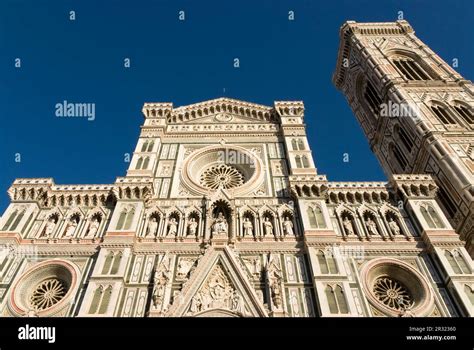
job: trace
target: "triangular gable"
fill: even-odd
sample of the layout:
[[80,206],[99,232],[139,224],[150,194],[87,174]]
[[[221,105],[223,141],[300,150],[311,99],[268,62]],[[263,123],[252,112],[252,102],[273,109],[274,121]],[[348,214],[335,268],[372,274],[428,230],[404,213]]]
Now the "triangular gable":
[[177,317],[184,316],[229,316],[266,317],[267,313],[247,277],[247,273],[243,270],[230,248],[226,247],[209,247],[205,254],[200,260],[198,265],[185,285],[180,294],[176,296],[174,301],[167,312],[167,316]]

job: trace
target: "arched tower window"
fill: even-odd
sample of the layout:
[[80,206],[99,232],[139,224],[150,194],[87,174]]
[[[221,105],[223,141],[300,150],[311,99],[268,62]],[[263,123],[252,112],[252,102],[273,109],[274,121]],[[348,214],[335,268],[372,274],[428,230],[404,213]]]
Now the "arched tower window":
[[146,152],[147,150],[148,145],[148,141],[145,141],[142,146],[141,151],[142,152]]
[[346,298],[345,297],[344,292],[341,286],[337,284],[334,288],[328,284],[325,289],[325,293],[327,298],[330,311],[330,313],[335,314],[341,313],[346,314],[349,312]]
[[453,270],[455,274],[460,274],[464,273],[469,274],[470,270],[467,264],[460,253],[456,250],[453,251],[445,250],[445,256],[448,262]]
[[432,111],[442,123],[448,125],[452,125],[456,124],[456,123],[455,119],[451,116],[446,107],[437,104],[433,104],[430,108]]
[[303,155],[301,159],[302,159],[302,164],[303,168],[309,168],[310,166],[308,157],[305,155]]
[[305,148],[304,143],[302,139],[298,139],[297,144],[298,142],[298,149],[301,150],[305,150]]
[[151,143],[150,141],[147,149],[147,152],[152,152],[154,145],[154,141],[151,141]]
[[8,219],[2,230],[5,231],[7,231],[11,224],[13,220],[17,217],[18,213],[18,210],[15,209]]
[[307,211],[310,227],[315,228],[326,228],[326,224],[324,218],[321,208],[318,206],[314,206],[316,207],[308,207]]
[[149,157],[145,157],[145,159],[143,163],[142,169],[148,169],[149,161],[150,160]]
[[335,314],[339,313],[338,312],[338,308],[337,306],[336,297],[333,288],[329,285],[327,285],[325,289],[325,294],[327,299],[330,312],[330,313]]
[[292,150],[298,150],[298,145],[296,139],[293,139],[291,140]]
[[368,79],[365,84],[364,97],[368,105],[372,111],[376,116],[378,116],[380,112],[380,108],[382,101],[373,85],[372,84]]
[[464,105],[458,104],[454,106],[454,108],[455,110],[460,117],[468,123],[470,124],[474,124],[474,117],[473,113]]
[[139,158],[136,165],[136,169],[141,169],[143,161],[143,159],[144,158],[140,157]]
[[102,274],[108,274],[110,270],[114,256],[114,253],[111,251],[106,257],[106,259],[105,259],[102,271]]
[[103,286],[100,285],[95,289],[92,300],[89,310],[89,314],[94,314],[96,313],[98,309],[99,303],[101,299],[103,291]]
[[99,314],[104,314],[108,311],[107,310],[110,300],[112,292],[112,287],[110,284],[104,292],[99,310]]
[[110,274],[115,274],[118,272],[120,265],[120,264],[122,257],[122,252],[118,252],[115,256]]
[[326,254],[323,251],[319,250],[317,254],[317,257],[320,268],[322,274],[337,274],[338,270],[335,259],[332,253]]
[[393,156],[398,163],[402,171],[404,171],[406,168],[408,164],[407,160],[396,144],[392,144],[390,148]]
[[296,166],[297,168],[301,168],[303,167],[302,163],[301,156],[297,155],[295,157]]
[[127,211],[126,209],[122,209],[122,210],[119,217],[117,225],[117,230],[122,230],[124,226],[125,220],[127,216]]
[[391,60],[401,75],[403,77],[407,80],[433,80],[434,76],[431,74],[412,58],[404,56],[397,56]]
[[443,228],[445,227],[441,219],[436,211],[431,205],[427,204],[420,207],[420,210],[429,228]]
[[411,138],[403,127],[399,126],[397,129],[398,140],[399,139],[400,139],[406,149],[409,153],[411,153],[413,146],[413,142],[411,139]]
[[125,230],[129,230],[131,226],[135,212],[135,211],[136,210],[132,209],[130,210],[129,210],[126,216],[125,224],[123,229]]
[[339,285],[337,285],[334,290],[338,307],[340,313],[347,314],[348,312],[348,307],[347,302],[345,297],[344,292],[341,286]]

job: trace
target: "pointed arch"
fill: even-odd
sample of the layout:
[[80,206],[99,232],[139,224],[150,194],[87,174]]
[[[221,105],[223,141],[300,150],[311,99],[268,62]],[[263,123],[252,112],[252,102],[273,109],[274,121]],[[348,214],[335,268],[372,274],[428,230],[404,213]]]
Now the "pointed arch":
[[338,308],[340,313],[345,314],[349,313],[348,306],[346,298],[344,294],[345,294],[342,287],[339,285],[338,284],[335,288],[334,293],[336,297],[337,305],[338,303]]
[[325,289],[325,294],[327,299],[330,312],[330,313],[335,314],[336,314],[339,312],[338,308],[335,294],[333,288],[329,285],[327,285]]
[[303,168],[309,168],[310,166],[309,160],[307,156],[305,155],[303,155],[301,159],[302,159],[302,164]]
[[301,168],[303,167],[301,157],[300,155],[296,155],[295,158],[296,168]]
[[144,158],[140,157],[139,158],[136,165],[136,169],[141,169],[142,167],[143,159]]

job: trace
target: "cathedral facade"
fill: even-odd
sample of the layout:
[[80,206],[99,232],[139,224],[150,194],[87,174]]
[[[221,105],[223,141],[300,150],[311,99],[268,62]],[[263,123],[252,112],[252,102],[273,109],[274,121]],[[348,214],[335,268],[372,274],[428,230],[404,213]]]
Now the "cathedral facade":
[[[169,317],[192,316],[265,317],[322,317],[474,316],[474,264],[465,246],[468,234],[458,230],[457,221],[447,215],[440,193],[440,173],[417,167],[403,169],[391,160],[381,162],[389,174],[388,182],[332,182],[317,171],[306,136],[304,106],[301,101],[277,101],[269,107],[225,97],[176,108],[170,103],[145,103],[143,109],[144,123],[126,175],[109,185],[56,185],[51,178],[16,179],[8,191],[11,201],[0,222],[0,314],[4,316]],[[389,40],[411,48],[405,41],[417,41],[407,23],[345,24],[341,30],[341,48],[335,80],[337,86],[346,93],[351,104],[357,100],[352,91],[361,73],[364,79],[381,71],[372,63],[367,35],[377,43]],[[355,107],[355,111],[377,155],[382,157],[389,126]],[[430,143],[420,137],[411,141],[427,164],[436,164],[428,158]],[[429,84],[422,87],[428,92],[436,88]],[[458,91],[467,84],[458,79]],[[357,27],[371,29],[365,35]],[[384,92],[397,88],[391,83]],[[373,90],[381,88],[374,82]]]

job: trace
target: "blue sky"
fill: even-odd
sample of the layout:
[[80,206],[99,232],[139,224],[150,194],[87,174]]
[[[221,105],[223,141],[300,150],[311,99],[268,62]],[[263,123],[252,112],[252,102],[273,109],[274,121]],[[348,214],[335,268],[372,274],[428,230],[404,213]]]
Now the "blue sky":
[[[133,152],[143,119],[140,111],[144,102],[171,102],[178,106],[224,96],[270,105],[276,100],[304,100],[308,137],[319,173],[326,174],[331,181],[365,181],[386,179],[344,97],[332,84],[331,79],[335,66],[339,41],[338,30],[345,20],[364,22],[395,21],[400,10],[423,41],[448,62],[457,57],[459,63],[458,71],[467,78],[472,78],[474,69],[474,50],[472,45],[474,2],[452,0],[448,4],[438,1],[326,1],[322,3],[311,0],[168,1],[150,0],[144,1],[1,0],[0,5],[0,113],[2,124],[0,131],[0,213],[8,206],[7,189],[16,177],[53,177],[58,184],[79,183],[113,183],[116,177],[124,175],[129,163],[124,163],[124,154]],[[56,118],[55,105],[64,101],[96,103],[96,119],[92,122],[82,118]],[[240,69],[233,68],[233,58],[240,58]],[[124,68],[124,58],[131,58],[131,68]],[[178,13],[185,10],[185,21],[178,21]],[[295,21],[288,21],[289,10],[295,12]],[[15,58],[21,58],[21,68],[15,68]],[[74,22],[69,19],[71,9],[77,14]],[[348,164],[342,161],[346,151],[350,156]],[[15,154],[21,154],[21,162],[15,162]]]

